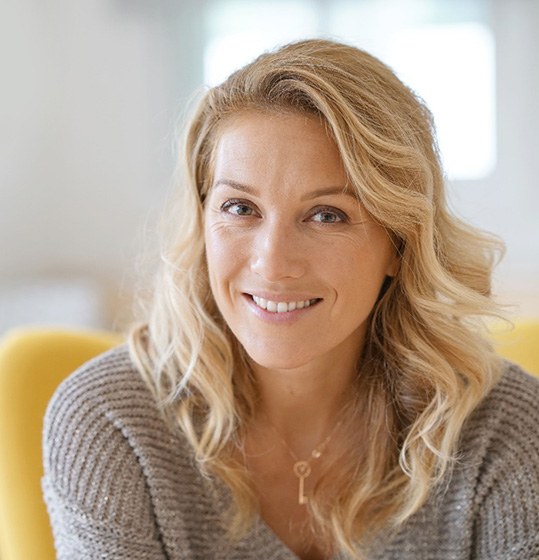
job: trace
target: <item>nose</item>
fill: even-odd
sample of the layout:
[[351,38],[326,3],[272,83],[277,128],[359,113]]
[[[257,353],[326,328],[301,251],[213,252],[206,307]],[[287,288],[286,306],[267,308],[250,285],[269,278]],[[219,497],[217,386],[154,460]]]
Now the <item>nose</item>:
[[292,225],[287,225],[281,220],[268,221],[256,232],[252,248],[252,271],[269,282],[274,282],[288,278],[299,278],[305,273],[307,256],[301,238],[301,233]]

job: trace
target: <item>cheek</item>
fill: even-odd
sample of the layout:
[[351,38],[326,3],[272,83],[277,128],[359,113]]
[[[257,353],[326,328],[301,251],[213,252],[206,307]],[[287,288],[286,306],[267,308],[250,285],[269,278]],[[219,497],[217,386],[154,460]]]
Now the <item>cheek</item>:
[[208,264],[208,269],[213,269],[219,261],[223,251],[220,241],[218,236],[206,230],[205,233],[205,242],[206,256]]
[[237,243],[223,232],[219,231],[214,231],[207,229],[205,233],[206,258],[211,288],[214,293],[218,292],[223,289],[222,283],[231,280],[234,275],[240,270],[245,259],[241,245]]
[[215,234],[205,232],[205,236],[206,258],[211,288],[215,293],[216,289],[216,282],[226,271],[226,266],[227,260],[224,254],[224,248]]
[[329,274],[334,278],[332,282],[338,292],[342,291],[341,295],[354,300],[358,303],[366,303],[377,298],[392,261],[392,257],[385,243],[361,243],[355,241],[342,247],[342,251],[336,250],[330,257],[326,259],[325,274]]

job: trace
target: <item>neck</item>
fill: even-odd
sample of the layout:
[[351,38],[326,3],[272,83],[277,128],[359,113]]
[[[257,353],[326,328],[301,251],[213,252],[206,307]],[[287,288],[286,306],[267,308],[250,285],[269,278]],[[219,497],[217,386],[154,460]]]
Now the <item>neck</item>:
[[329,435],[343,418],[346,405],[350,401],[351,391],[356,375],[355,363],[347,368],[342,364],[322,364],[305,366],[291,370],[271,369],[255,365],[253,367],[259,388],[261,401],[255,422],[261,427],[269,423],[295,452],[300,456],[306,456]]

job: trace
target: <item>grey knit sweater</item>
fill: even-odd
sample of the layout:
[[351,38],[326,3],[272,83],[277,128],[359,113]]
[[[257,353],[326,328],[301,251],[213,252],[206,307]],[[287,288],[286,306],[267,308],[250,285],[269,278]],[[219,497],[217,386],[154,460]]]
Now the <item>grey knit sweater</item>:
[[[189,449],[181,436],[169,430],[157,411],[153,398],[131,363],[125,347],[120,347],[90,362],[63,382],[49,405],[45,423],[44,444],[45,473],[43,487],[53,529],[59,559],[177,560],[181,559],[262,560],[298,560],[260,519],[241,542],[229,545],[220,518],[227,501],[227,491],[200,476]],[[451,559],[512,560],[539,559],[539,380],[529,377],[515,366],[508,365],[502,380],[470,419],[463,434],[460,460],[443,494],[436,495],[392,538],[382,538],[370,558],[378,560],[447,560]],[[334,558],[347,558],[343,553]]]

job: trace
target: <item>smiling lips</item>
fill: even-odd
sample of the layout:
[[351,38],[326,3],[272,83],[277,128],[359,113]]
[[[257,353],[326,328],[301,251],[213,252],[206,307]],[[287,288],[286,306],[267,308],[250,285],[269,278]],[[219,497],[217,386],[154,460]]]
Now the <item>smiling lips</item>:
[[306,308],[319,301],[319,298],[287,302],[278,302],[262,298],[255,295],[251,295],[253,300],[257,306],[272,313],[283,313]]

